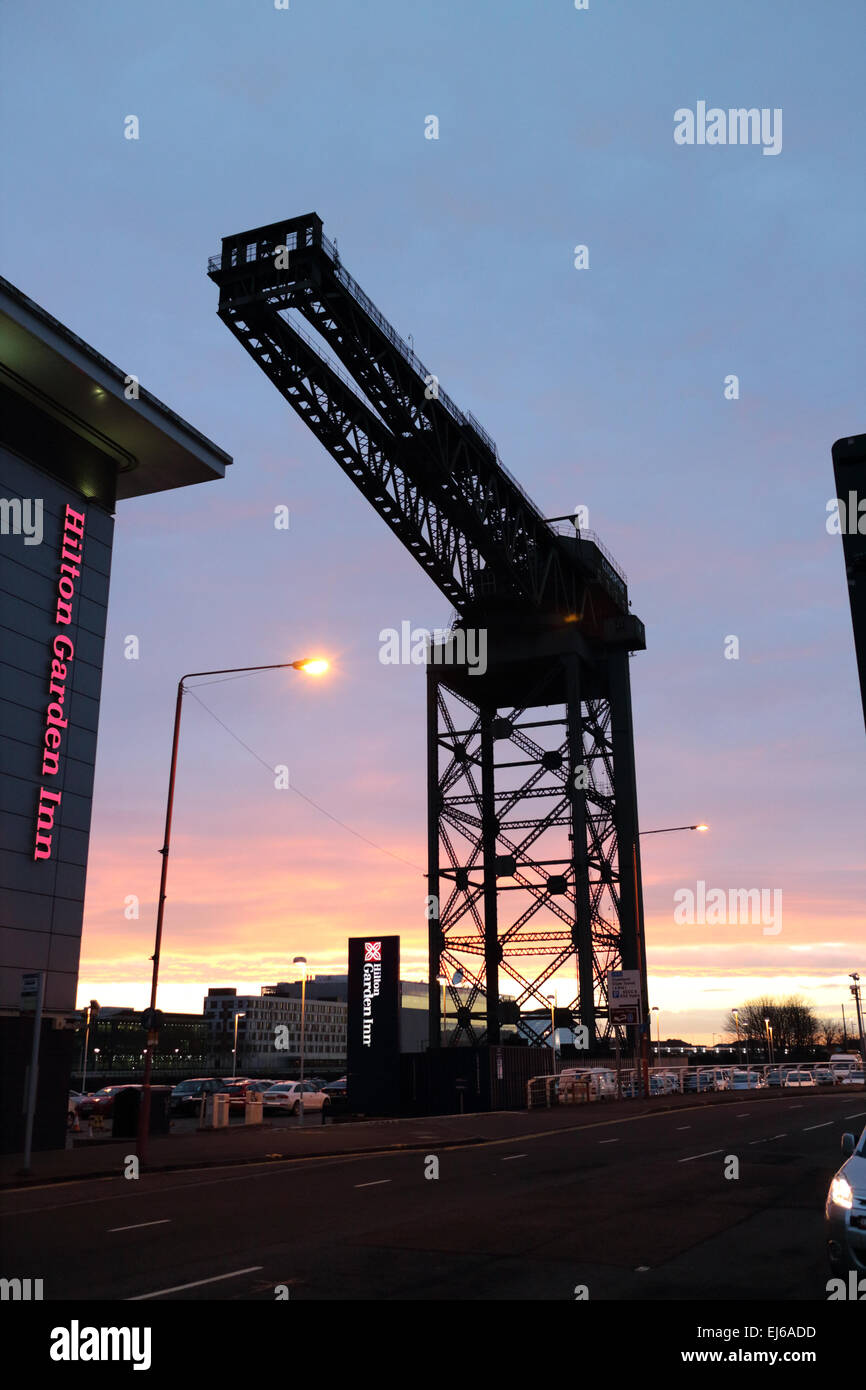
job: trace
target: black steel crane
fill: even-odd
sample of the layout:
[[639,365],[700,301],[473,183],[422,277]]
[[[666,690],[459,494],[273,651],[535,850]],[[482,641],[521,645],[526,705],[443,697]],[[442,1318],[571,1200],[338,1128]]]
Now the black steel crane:
[[[317,215],[309,213],[225,238],[207,273],[219,287],[219,316],[456,609],[448,640],[432,648],[428,662],[428,908],[430,963],[430,1045],[441,1044],[438,979],[460,968],[468,988],[451,987],[451,1041],[499,1043],[501,1022],[514,1022],[533,1041],[539,1036],[519,1014],[529,1003],[544,1004],[543,984],[577,957],[577,992],[570,1012],[596,1037],[608,1034],[607,975],[610,969],[640,970],[646,1018],[646,976],[628,655],[645,647],[643,624],[630,611],[625,577],[593,533],[548,522],[499,458],[496,445],[472,415],[462,412],[344,268]],[[500,1001],[500,972],[517,984],[516,1001]],[[467,657],[482,635],[486,651],[485,669]]]

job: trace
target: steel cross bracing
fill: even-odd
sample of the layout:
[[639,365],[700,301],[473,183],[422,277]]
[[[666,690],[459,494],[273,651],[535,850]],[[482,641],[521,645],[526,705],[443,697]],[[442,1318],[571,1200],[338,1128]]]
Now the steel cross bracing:
[[[458,1039],[499,1041],[499,970],[515,982],[517,1005],[540,1002],[543,984],[577,958],[575,1008],[600,1035],[606,1031],[606,971],[616,964],[644,967],[628,653],[644,646],[643,625],[630,613],[625,577],[594,536],[556,532],[500,461],[495,444],[472,416],[462,412],[344,268],[315,213],[226,237],[208,272],[220,288],[219,314],[231,331],[453,605],[456,626],[483,628],[490,638],[490,670],[482,681],[442,668],[432,672],[435,689],[428,716],[428,878],[442,886],[441,916],[429,919],[431,1045],[438,1045],[439,969],[458,960],[471,987],[468,1001],[451,988]],[[448,757],[452,729],[445,711],[455,697],[473,719]],[[590,771],[588,786],[570,789],[569,770],[582,761]],[[506,739],[515,756],[502,765],[497,744]],[[558,726],[559,747],[545,743]],[[485,1023],[476,1018],[483,999]]]
[[[532,1005],[547,1006],[542,987],[554,974],[561,978],[576,954],[582,898],[592,928],[592,999],[582,1000],[580,982],[568,1009],[598,1037],[607,1035],[607,971],[622,967],[618,846],[613,801],[613,769],[609,704],[592,699],[583,706],[577,751],[570,754],[567,712],[537,722],[527,710],[511,709],[492,720],[496,855],[498,965],[517,987],[510,991],[519,1009]],[[487,1040],[484,826],[482,714],[470,701],[437,683],[435,694],[438,728],[438,896],[441,957],[447,979],[459,968],[470,992],[450,987],[450,1045]],[[582,861],[571,839],[574,802],[585,800],[586,851]],[[517,1022],[528,1041],[549,1036],[550,1026],[541,1033]],[[586,789],[575,786],[575,770],[585,768]],[[534,967],[529,975],[515,962],[522,957]],[[541,738],[526,733],[541,723]]]

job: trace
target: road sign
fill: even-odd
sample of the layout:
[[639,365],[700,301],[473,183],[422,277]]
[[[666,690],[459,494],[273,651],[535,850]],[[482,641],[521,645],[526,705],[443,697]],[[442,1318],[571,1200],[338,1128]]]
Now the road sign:
[[23,973],[21,977],[20,1006],[22,1011],[30,1011],[35,1010],[39,991],[40,971]]
[[632,970],[609,971],[607,976],[609,1009],[611,1022],[629,1025],[640,1023],[642,1017],[641,1002],[641,972]]

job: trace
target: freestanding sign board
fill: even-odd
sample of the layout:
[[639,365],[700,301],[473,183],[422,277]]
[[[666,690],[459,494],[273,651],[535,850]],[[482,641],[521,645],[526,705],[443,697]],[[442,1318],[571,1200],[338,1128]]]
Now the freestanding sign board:
[[365,937],[350,938],[348,943],[347,1076],[348,1103],[351,1110],[364,1114],[392,1114],[399,1106],[400,1076],[400,1025],[399,936],[382,937],[371,934]]
[[621,1025],[634,1025],[642,1022],[641,1003],[641,976],[639,971],[608,971],[608,999],[611,1022]]
[[22,1011],[35,1011],[38,997],[40,980],[40,971],[21,973],[20,1007]]

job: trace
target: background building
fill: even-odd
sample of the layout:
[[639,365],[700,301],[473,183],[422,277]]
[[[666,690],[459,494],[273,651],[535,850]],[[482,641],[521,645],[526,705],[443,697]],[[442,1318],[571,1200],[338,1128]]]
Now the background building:
[[[87,1092],[115,1082],[140,1080],[147,1034],[140,1011],[129,1008],[101,1006],[97,1017],[87,1033],[85,1009],[74,1014],[75,1062],[71,1080],[74,1089],[78,1089],[85,1075]],[[202,1015],[164,1012],[160,1023],[159,1044],[153,1055],[153,1075],[160,1084],[192,1075],[207,1074],[217,1069],[211,1027]],[[86,1070],[85,1065],[85,1039],[87,1043]]]
[[22,974],[44,971],[46,986],[34,1147],[63,1144],[66,1126],[66,1091],[75,1051],[73,1034],[64,1025],[75,1009],[115,510],[120,501],[223,477],[231,458],[9,283],[0,279],[0,784],[0,1070],[2,1146],[8,1153],[22,1146],[24,1081],[32,1035],[32,1014],[21,1014]]
[[[237,1076],[266,1077],[297,1077],[300,1059],[301,1017],[300,986],[295,997],[289,993],[290,985],[263,986],[260,995],[238,996],[235,988],[211,988],[204,1003],[204,1015],[211,1029],[217,1071],[225,1075],[232,1073],[232,1053],[237,1015]],[[308,992],[306,1001],[304,1039],[305,1076],[321,1075],[327,1080],[344,1075],[346,1063],[347,1007],[344,999],[311,997]]]

